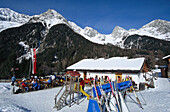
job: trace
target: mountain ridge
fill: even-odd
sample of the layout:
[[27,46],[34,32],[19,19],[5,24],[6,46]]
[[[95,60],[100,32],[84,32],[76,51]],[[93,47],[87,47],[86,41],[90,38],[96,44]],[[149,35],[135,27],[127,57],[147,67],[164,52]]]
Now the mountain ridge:
[[38,75],[46,75],[52,73],[51,71],[55,71],[60,72],[72,64],[81,60],[81,59],[88,58],[105,57],[105,58],[109,56],[130,56],[131,52],[130,50],[124,50],[118,47],[111,45],[109,45],[111,46],[98,44],[91,42],[79,34],[73,31],[70,27],[65,24],[59,24],[52,26],[49,30],[48,34],[44,37],[43,33],[46,28],[41,22],[37,23],[28,23],[23,25],[19,27],[13,28],[8,29],[0,33],[0,70],[1,68],[0,74],[0,78],[10,77],[11,72],[10,71],[11,67],[18,67],[20,71],[15,71],[17,75],[17,77],[23,77],[23,74],[26,78],[27,77],[29,72],[30,52],[30,48],[36,48],[37,52],[37,69]]
[[[170,41],[170,23],[169,21],[161,20],[160,19],[154,20],[147,24],[143,26],[139,29],[135,29],[125,30],[125,29],[118,26],[115,27],[111,34],[102,34],[100,33],[96,30],[88,26],[84,28],[84,29],[80,27],[73,22],[69,21],[66,19],[59,13],[52,9],[48,9],[47,11],[39,15],[37,15],[29,16],[26,22],[25,21],[24,24],[25,24],[27,22],[29,23],[33,23],[40,22],[48,29],[57,24],[65,24],[69,26],[71,28],[77,33],[81,35],[85,38],[92,42],[100,44],[110,44],[123,48],[125,48],[124,43],[124,39],[129,36],[134,35],[139,35],[144,36],[144,35],[152,37],[159,39],[164,39],[162,40]],[[18,25],[14,25],[14,27],[16,27],[22,25],[24,25],[23,24],[16,24]],[[15,13],[15,12],[9,9],[6,9],[7,11]],[[0,26],[3,26],[2,23],[0,23]],[[12,26],[10,23],[11,26],[6,28],[11,28]],[[2,31],[2,27],[1,29],[0,31]],[[22,23],[23,22],[20,22],[18,23]],[[2,7],[1,9],[3,9]],[[1,11],[0,13],[1,15]]]
[[[30,48],[36,48],[37,54],[37,69],[38,75],[45,75],[50,74],[54,71],[60,72],[72,64],[86,58],[100,58],[121,57],[125,56],[129,58],[145,57],[149,64],[153,69],[155,64],[162,65],[162,57],[170,53],[170,41],[165,40],[152,37],[152,34],[145,35],[148,30],[154,34],[160,34],[164,35],[169,33],[169,22],[160,20],[153,21],[144,27],[138,30],[133,29],[129,30],[126,30],[118,26],[115,27],[112,33],[107,35],[99,33],[98,31],[88,26],[84,28],[79,27],[78,25],[73,22],[67,20],[60,14],[54,10],[50,9],[49,10],[39,15],[34,15],[29,18],[26,23],[12,22],[17,24],[20,26],[8,28],[0,32],[0,58],[0,78],[5,77],[10,77],[11,71],[10,73],[11,67],[16,68],[14,67],[20,68],[20,71],[16,71],[18,77],[25,75],[25,77],[28,75],[30,58]],[[10,21],[0,21],[3,22],[9,22],[11,25]],[[142,32],[136,32],[140,30]],[[158,33],[154,33],[155,30]]]

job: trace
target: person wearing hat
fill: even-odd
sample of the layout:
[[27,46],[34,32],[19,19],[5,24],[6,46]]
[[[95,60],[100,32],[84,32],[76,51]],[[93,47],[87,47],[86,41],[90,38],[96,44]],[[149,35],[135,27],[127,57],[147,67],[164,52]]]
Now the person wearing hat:
[[22,81],[21,86],[21,88],[23,92],[26,91],[28,92],[28,86],[27,88],[25,81],[26,83],[26,81],[25,77]]

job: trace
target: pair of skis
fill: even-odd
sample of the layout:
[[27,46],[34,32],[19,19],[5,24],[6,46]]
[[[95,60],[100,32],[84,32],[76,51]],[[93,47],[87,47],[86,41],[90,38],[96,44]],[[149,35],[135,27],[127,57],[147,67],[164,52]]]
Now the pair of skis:
[[110,80],[108,76],[109,83],[112,91],[112,93],[115,99],[116,103],[117,111],[120,112],[124,112],[122,111],[127,112],[129,112],[129,110],[123,98],[121,93],[118,91],[118,88],[117,79],[114,84],[115,90],[114,92],[114,90]]
[[[134,88],[133,87],[133,83],[131,87],[132,89],[138,103],[139,107],[143,109],[142,105],[136,93]],[[129,77],[129,79],[132,84],[132,81]]]
[[[109,81],[110,87],[111,88],[111,91],[114,98],[114,101],[115,103],[112,104],[114,105],[115,109],[117,112],[122,112],[120,111],[120,108],[118,103],[118,99],[116,97],[115,93],[114,93],[114,90],[113,87],[108,76],[107,76]],[[100,88],[100,90],[106,101],[105,103],[107,111],[109,111],[110,112],[109,106],[107,102],[108,102],[106,94],[103,90],[102,88]],[[101,104],[103,103],[100,101],[99,95],[96,87],[96,82],[94,81],[94,89],[95,89],[95,92],[97,97],[97,99],[100,105],[100,108],[101,108]],[[102,86],[101,87],[102,87]]]
[[98,102],[101,104],[100,100],[96,86],[96,81],[94,79],[94,85],[95,91],[97,98]]
[[[118,88],[116,87],[118,87],[116,81],[115,84],[114,83],[116,89],[114,92],[113,86],[109,78],[108,76],[108,79],[109,83],[111,90],[111,92],[114,98],[113,97],[114,102],[113,100],[114,103],[113,104],[114,108],[115,106],[114,111],[118,112],[122,112],[123,111],[122,108],[122,101],[120,97],[122,96],[118,96],[121,94],[118,92]],[[110,112],[110,108],[108,103],[108,99],[106,94],[102,87],[101,83],[99,87],[99,88],[102,95],[102,98],[100,99],[97,89],[95,81],[94,83],[94,87],[98,102],[99,102],[100,106],[101,109],[102,101],[101,99],[104,98],[105,100],[105,106],[107,111]]]
[[103,89],[101,83],[100,85],[100,89],[101,93],[105,100],[105,104],[107,111],[108,112],[110,112],[109,104],[108,103],[108,99],[106,94]]
[[[107,75],[109,82],[112,94],[114,98],[113,101],[114,99],[114,103],[113,104],[115,108],[115,111],[120,112],[121,112],[120,105],[119,107],[118,99],[117,98],[119,94],[116,95],[116,93],[114,93],[114,90],[112,85],[108,76]],[[98,89],[100,89],[102,95],[105,99],[106,100],[105,103],[107,111],[110,112],[110,110],[107,97],[106,94],[103,89],[102,86]],[[99,102],[100,106],[101,109],[101,105],[102,103],[99,97],[98,91],[97,90],[96,83],[94,80],[94,87],[98,102]]]
[[100,110],[102,110],[101,103],[98,92],[96,86],[96,81],[94,79],[93,83],[94,81],[94,87],[97,98],[97,102],[98,100]]
[[[100,88],[101,93],[105,100],[105,105],[108,112],[110,112],[110,110],[107,97],[106,94],[103,89],[101,85],[100,84],[99,90]],[[97,98],[98,101],[100,105],[101,110],[102,109],[101,104],[102,106],[102,103],[99,97],[98,90],[97,92],[96,82],[94,80],[94,85],[95,91]]]
[[[115,95],[114,90],[109,77],[107,76],[111,89],[113,97],[115,98],[115,104],[116,102],[115,106],[117,107],[117,111],[120,112],[121,112],[121,108],[119,104],[121,102],[118,100],[121,100],[116,98],[120,95],[118,93],[116,97],[116,93]],[[119,103],[118,104],[118,102],[119,102]]]

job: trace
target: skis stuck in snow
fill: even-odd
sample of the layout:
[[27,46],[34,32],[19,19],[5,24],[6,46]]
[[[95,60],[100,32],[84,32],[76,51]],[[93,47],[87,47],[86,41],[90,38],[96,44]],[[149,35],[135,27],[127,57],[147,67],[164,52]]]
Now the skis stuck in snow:
[[[143,109],[142,105],[134,89],[134,88],[131,87],[133,86],[131,82],[132,81],[126,81],[118,83],[117,84],[117,79],[115,82],[111,82],[109,78],[108,76],[108,83],[103,85],[99,83],[98,85],[98,87],[96,82],[94,82],[94,84],[92,88],[93,98],[90,99],[93,99],[89,101],[90,106],[92,103],[93,102],[96,108],[92,110],[100,110],[100,112],[129,112],[129,109],[127,105],[125,100],[127,95],[126,92],[128,92],[128,90],[132,89],[135,95],[136,101],[137,99],[136,103]],[[88,112],[90,112],[89,109]]]

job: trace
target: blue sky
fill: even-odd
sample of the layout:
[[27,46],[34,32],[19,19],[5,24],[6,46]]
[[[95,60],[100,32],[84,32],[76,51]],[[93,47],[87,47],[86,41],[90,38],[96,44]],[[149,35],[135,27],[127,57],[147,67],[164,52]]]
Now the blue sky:
[[120,26],[126,29],[127,30],[132,28],[139,29],[139,28],[153,20],[157,19],[161,19],[165,20],[170,21],[170,0],[0,0],[0,7],[3,8],[9,8],[17,12],[29,15],[33,15],[42,13],[48,10],[49,9],[53,9],[55,10],[65,17],[67,20],[75,22],[78,25],[83,28],[86,26],[89,26],[95,29],[99,32],[105,34],[111,34],[115,26]]

